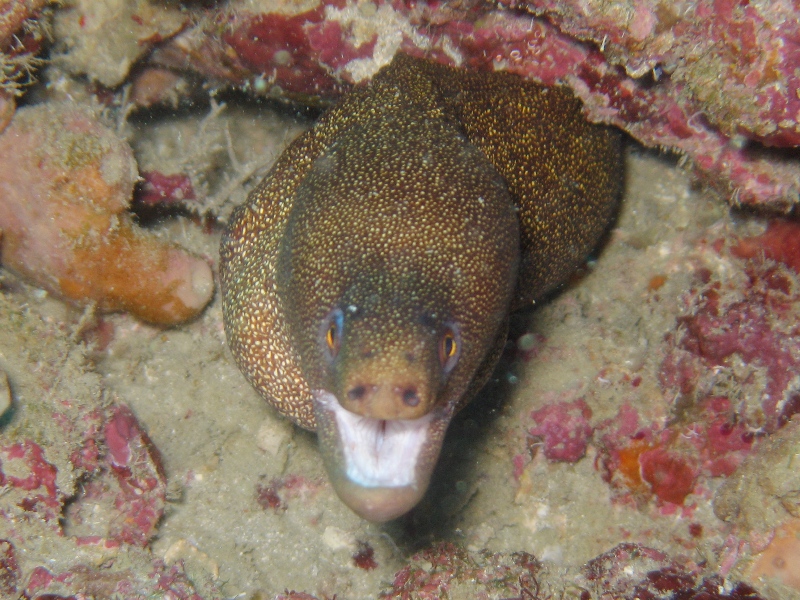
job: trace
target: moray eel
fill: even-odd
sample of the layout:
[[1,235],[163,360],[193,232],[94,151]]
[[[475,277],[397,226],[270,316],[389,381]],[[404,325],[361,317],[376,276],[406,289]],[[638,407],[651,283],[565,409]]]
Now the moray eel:
[[325,467],[338,496],[361,517],[378,523],[395,518],[411,509],[426,492],[450,419],[486,383],[505,343],[509,314],[558,286],[585,258],[611,220],[620,194],[621,158],[619,134],[583,120],[581,105],[565,87],[545,88],[510,74],[468,72],[400,54],[367,85],[356,87],[282,154],[264,180],[233,215],[222,242],[220,271],[225,330],[239,369],[271,405],[303,427],[317,432]]

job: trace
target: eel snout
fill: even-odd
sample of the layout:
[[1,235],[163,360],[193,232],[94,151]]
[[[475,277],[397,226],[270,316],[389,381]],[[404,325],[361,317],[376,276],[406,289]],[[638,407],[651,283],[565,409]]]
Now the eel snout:
[[334,489],[345,504],[362,518],[375,522],[385,522],[403,515],[419,502],[427,488],[440,451],[444,431],[450,419],[449,411],[438,408],[420,417],[411,419],[385,419],[362,415],[345,409],[334,395],[324,390],[314,390],[314,406],[321,453]]
[[394,381],[376,381],[366,378],[359,378],[347,386],[347,392],[343,395],[341,403],[346,410],[367,417],[385,420],[403,419],[407,420],[416,419],[423,416],[430,409],[430,394],[418,382],[401,379]]
[[[422,360],[410,360],[403,356],[398,357],[388,356],[384,352],[379,355],[380,359],[368,358],[364,360],[341,362],[334,368],[333,385],[328,390],[336,396],[343,408],[355,414],[380,420],[412,420],[420,418],[432,410],[440,390],[436,382],[441,380],[441,373],[437,366],[438,361],[433,358]],[[411,351],[401,354],[412,355]]]

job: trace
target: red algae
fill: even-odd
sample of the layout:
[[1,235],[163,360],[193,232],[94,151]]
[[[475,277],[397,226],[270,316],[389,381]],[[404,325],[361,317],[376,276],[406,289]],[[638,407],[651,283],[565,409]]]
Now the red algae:
[[[204,76],[262,94],[327,102],[337,97],[351,84],[372,76],[397,50],[472,69],[502,69],[546,84],[565,83],[582,99],[590,120],[618,125],[646,146],[671,149],[685,156],[697,175],[737,205],[761,204],[787,213],[800,197],[800,166],[788,157],[753,152],[746,142],[784,147],[800,145],[800,129],[796,126],[800,100],[793,95],[800,55],[795,48],[800,22],[788,4],[743,5],[733,1],[693,0],[677,11],[657,0],[638,1],[631,10],[615,2],[586,5],[576,0],[535,2],[508,0],[495,4],[459,3],[375,2],[361,10],[342,0],[323,0],[313,8],[291,15],[280,9],[235,14],[222,10],[167,42],[152,55],[151,64],[178,70],[192,69]],[[775,86],[774,81],[790,82],[785,86]]]
[[323,485],[321,480],[313,480],[301,475],[290,474],[280,478],[273,478],[266,484],[261,483],[257,484],[255,489],[257,502],[262,509],[270,509],[276,511],[283,511],[287,509],[286,500],[300,499],[304,501],[314,497]]
[[378,564],[374,558],[375,552],[371,545],[365,542],[359,541],[356,552],[352,556],[353,562],[355,566],[363,570],[372,570],[377,568]]
[[684,458],[661,447],[656,447],[642,452],[638,457],[638,461],[641,477],[649,486],[653,494],[661,500],[677,504],[683,504],[684,499],[692,492],[697,476],[697,468]]
[[[132,411],[110,394],[105,394],[100,377],[90,371],[83,350],[54,325],[21,317],[24,311],[0,294],[0,353],[12,390],[25,390],[25,396],[4,424],[0,452],[0,483],[5,491],[0,497],[0,594],[4,597],[123,597],[139,600],[161,592],[176,598],[200,600],[195,587],[180,564],[167,567],[147,549],[166,507],[166,477],[157,451]],[[204,599],[219,598],[213,586],[208,585]],[[17,352],[23,339],[27,351]],[[122,555],[126,558],[117,565],[116,557]],[[142,566],[131,570],[130,563]]]
[[21,575],[13,546],[10,541],[4,539],[0,539],[0,594],[4,594],[7,597],[15,596],[18,589],[18,583]]
[[692,295],[690,313],[679,318],[681,333],[676,345],[665,358],[661,375],[664,386],[680,388],[682,394],[693,394],[704,386],[714,366],[732,370],[738,359],[763,373],[763,383],[759,385],[754,377],[738,382],[745,389],[754,388],[749,395],[758,401],[737,408],[741,421],[754,430],[775,431],[793,414],[799,410],[798,394],[792,382],[800,361],[795,352],[797,336],[800,332],[800,326],[782,317],[800,308],[800,296],[797,292],[787,295],[790,280],[795,279],[789,270],[777,274],[772,266],[754,264],[746,270],[747,280],[744,286],[731,287],[718,281],[703,285]]
[[717,575],[700,578],[698,566],[687,560],[673,560],[660,551],[637,544],[623,543],[588,562],[584,568],[584,575],[590,587],[600,598],[638,598],[644,600],[654,600],[662,598],[677,598],[691,600],[761,600],[760,596],[755,589],[744,583],[723,584],[723,579]]
[[[247,14],[212,1],[185,5],[185,15],[203,14],[172,39],[144,39],[143,49],[155,48],[136,73],[133,101],[143,106],[179,99],[190,79],[217,87],[222,80],[259,94],[326,102],[375,71],[397,48],[468,68],[499,68],[539,81],[568,83],[584,100],[589,118],[620,125],[645,144],[676,149],[703,179],[737,203],[761,203],[782,210],[796,202],[800,170],[790,154],[752,152],[758,143],[796,144],[790,119],[776,126],[780,110],[795,110],[793,97],[782,109],[781,90],[769,91],[762,76],[795,67],[795,56],[778,62],[779,52],[753,52],[791,37],[793,20],[773,31],[761,7],[728,1],[711,3],[692,0],[681,15],[662,2],[640,1],[619,19],[598,13],[616,3],[595,3],[581,16],[577,2],[424,3],[396,2],[353,3],[323,0],[312,9],[287,15],[262,8]],[[592,386],[576,401],[550,403],[533,412],[524,408],[523,442],[536,446],[550,462],[575,463],[588,453],[611,488],[615,510],[669,514],[681,519],[682,545],[697,551],[712,547],[706,555],[713,566],[720,527],[745,528],[738,517],[720,525],[693,507],[709,497],[708,477],[725,477],[743,487],[728,495],[739,497],[760,469],[757,461],[743,473],[742,463],[770,439],[781,434],[800,404],[795,385],[785,374],[796,371],[796,355],[788,345],[798,332],[791,325],[797,306],[798,238],[794,221],[772,222],[763,236],[710,246],[726,258],[729,251],[748,275],[744,285],[701,267],[685,296],[681,318],[659,347],[649,346],[661,362],[658,383],[650,366],[610,379],[625,401],[615,418],[599,422],[597,415],[609,416]],[[42,598],[71,598],[90,591],[102,597],[138,589],[178,598],[217,598],[213,586],[201,591],[180,564],[167,567],[147,553],[165,481],[157,454],[132,412],[98,411],[80,425],[55,410],[54,422],[83,434],[69,438],[67,459],[86,486],[77,497],[55,484],[56,502],[48,518],[48,464],[63,478],[69,469],[40,444],[42,464],[31,447],[10,459],[19,486],[10,489],[13,509],[48,521],[56,532],[59,507],[68,543],[90,552],[123,548],[152,568],[150,580],[103,576],[95,566],[19,568],[29,551],[20,538],[0,534],[0,591]],[[730,579],[735,558],[725,557],[719,574],[663,551],[625,543],[591,561],[579,576],[538,562],[531,554],[491,554],[453,544],[435,544],[414,555],[385,587],[384,597],[419,598],[463,595],[525,599],[557,597],[565,584],[581,599],[608,597],[754,600],[761,597],[753,588]],[[285,524],[298,507],[292,500],[314,498],[319,484],[301,475],[284,475],[244,488],[249,511],[264,522]],[[187,177],[151,171],[137,193],[140,202],[155,205],[171,204],[195,196]],[[378,564],[372,546],[359,542],[355,554],[342,553],[341,568],[357,577],[337,584],[353,593],[358,582],[386,575],[387,564]],[[682,274],[662,264],[640,286],[653,305],[673,294]],[[716,47],[704,53],[724,68],[700,60],[675,70],[691,42],[718,42],[722,50],[740,42],[742,52],[720,57]],[[726,92],[739,80],[769,100],[752,108],[740,96],[697,84],[711,73]],[[463,530],[480,547],[499,541],[488,518],[478,536],[468,515]],[[92,503],[129,527],[91,526]],[[533,360],[545,344],[542,336],[536,343],[519,344],[517,358]],[[325,592],[288,591],[275,597],[305,599],[335,597],[329,586]],[[711,23],[707,40],[700,40],[689,22],[695,12]],[[531,458],[524,452],[513,457],[514,476],[520,479]],[[761,559],[767,565],[793,549],[776,544]],[[546,465],[546,469],[579,473],[587,464]],[[734,529],[724,547],[742,549],[741,529]],[[313,529],[330,521],[317,515],[303,527]],[[784,493],[782,511],[798,510]],[[98,330],[99,347],[114,331]],[[636,539],[635,527],[618,539]],[[397,36],[396,46],[387,43],[387,32]],[[138,273],[135,261],[124,267]],[[736,505],[740,515],[753,510]]]
[[391,588],[381,593],[379,598],[433,600],[449,596],[451,589],[461,584],[468,582],[475,586],[473,593],[475,597],[481,597],[491,591],[495,597],[530,597],[531,592],[537,588],[536,578],[542,567],[535,557],[527,553],[501,554],[473,554],[453,543],[444,542],[435,544],[417,553],[412,558],[412,563],[395,574]]
[[275,596],[275,600],[321,600],[316,596],[303,592],[291,591],[287,590],[283,593],[279,594]]
[[[728,476],[742,463],[751,450],[755,438],[744,424],[737,422],[737,416],[728,398],[710,397],[700,402],[694,411],[682,420],[676,421],[664,427],[657,424],[642,427],[636,423],[633,434],[630,427],[619,427],[619,419],[611,419],[598,425],[597,430],[599,442],[597,463],[604,478],[618,494],[631,492],[640,497],[655,496],[659,501],[680,505],[704,478]],[[633,409],[623,407],[628,413]]]
[[[761,596],[748,584],[737,582],[726,582],[717,574],[700,576],[701,567],[686,558],[675,559],[655,549],[638,544],[623,543],[591,560],[569,580],[581,599],[602,598],[637,598],[648,600],[675,598],[694,600],[760,600]],[[526,553],[502,554],[472,554],[453,544],[438,544],[413,556],[412,561],[423,561],[420,566],[410,565],[397,572],[391,588],[381,594],[380,598],[403,598],[430,599],[448,597],[468,581],[472,586],[472,597],[489,597],[519,600],[551,597],[550,588],[541,584],[551,572],[532,555]],[[563,573],[558,574],[564,584]]]
[[141,174],[142,180],[138,185],[134,200],[138,203],[148,206],[164,204],[172,204],[197,199],[189,176],[184,174],[164,174],[157,171],[146,171]]
[[[204,600],[207,596],[199,595],[180,566],[176,565],[169,567],[156,563],[152,572],[144,581],[132,581],[130,574],[110,572],[79,565],[71,571],[59,572],[52,572],[42,567],[37,567],[31,575],[21,597],[39,600],[60,598],[67,599],[74,599],[90,597],[102,598],[123,597],[133,600],[144,600],[157,594],[178,600]],[[78,590],[77,595],[63,596],[64,589]]]
[[258,15],[238,23],[236,29],[224,38],[245,66],[253,72],[273,74],[276,80],[280,77],[281,84],[287,91],[321,95],[329,94],[337,89],[335,80],[321,68],[311,55],[310,48],[304,29],[306,23],[324,21],[324,11],[321,7],[292,16],[273,14]]
[[[108,450],[102,457],[98,472],[84,484],[81,491],[66,511],[70,527],[85,540],[95,539],[100,544],[106,539],[141,547],[145,546],[154,534],[166,504],[166,477],[157,451],[127,406],[113,406],[106,416],[102,427],[104,447]],[[96,524],[93,515],[99,512],[107,512],[118,515],[116,519],[104,524]]]
[[281,484],[278,479],[272,479],[268,485],[258,484],[256,487],[256,501],[262,509],[271,509],[275,511],[281,511],[286,510],[287,506],[278,494]]
[[575,462],[584,456],[593,431],[590,421],[593,412],[583,399],[572,402],[560,402],[548,405],[532,412],[530,417],[538,424],[529,430],[530,444],[535,444],[538,439],[542,441],[546,458],[553,461]]
[[[684,296],[685,311],[677,319],[677,328],[666,336],[659,376],[663,397],[673,399],[669,422],[645,424],[631,418],[623,431],[622,416],[595,425],[595,439],[598,446],[597,466],[619,498],[629,493],[641,500],[653,496],[660,502],[682,506],[689,495],[702,488],[705,478],[732,477],[751,453],[758,437],[776,433],[800,408],[800,392],[796,389],[795,374],[800,366],[795,344],[800,328],[792,317],[800,310],[800,292],[794,272],[783,263],[790,263],[794,250],[793,225],[769,227],[766,234],[736,245],[730,252],[740,259],[742,278],[721,280],[709,270],[697,268],[693,286]],[[728,246],[710,243],[710,250],[725,254]]]
[[797,221],[781,220],[776,219],[769,222],[766,230],[762,235],[750,238],[741,239],[731,248],[731,252],[734,256],[745,259],[753,259],[758,260],[769,259],[777,261],[786,265],[796,273],[800,273],[800,225]]
[[298,95],[305,97],[334,96],[342,93],[344,88],[331,71],[357,57],[371,56],[375,40],[361,48],[355,48],[348,43],[345,33],[337,22],[326,20],[324,3],[316,8],[293,15],[269,13],[240,18],[231,23],[232,32],[223,36],[223,40],[231,49],[244,70],[251,73],[261,74],[280,87],[280,92],[289,96]]

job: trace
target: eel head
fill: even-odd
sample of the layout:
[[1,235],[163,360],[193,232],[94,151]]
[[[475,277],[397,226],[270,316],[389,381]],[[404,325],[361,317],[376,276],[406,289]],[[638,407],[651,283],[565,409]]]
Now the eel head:
[[[402,515],[417,503],[425,492],[437,460],[445,432],[453,412],[453,403],[444,402],[451,375],[458,365],[461,352],[460,328],[458,324],[414,307],[396,306],[375,308],[349,304],[341,308],[335,307],[322,319],[318,339],[324,370],[324,387],[314,390],[314,406],[321,451],[331,480],[339,496],[354,512],[371,521],[382,522]],[[381,318],[388,313],[393,319]]]
[[505,325],[516,284],[519,260],[518,217],[504,181],[484,155],[446,122],[432,119],[391,119],[350,129],[316,159],[296,191],[279,252],[276,285],[301,370],[313,395],[315,423],[325,464],[336,491],[347,505],[367,520],[387,521],[409,511],[425,493],[451,417],[467,400],[484,374],[487,358]]

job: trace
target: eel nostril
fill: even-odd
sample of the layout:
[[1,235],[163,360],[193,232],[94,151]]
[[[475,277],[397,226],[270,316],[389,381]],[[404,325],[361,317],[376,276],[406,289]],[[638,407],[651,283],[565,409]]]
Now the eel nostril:
[[366,389],[364,385],[359,385],[350,389],[347,393],[349,399],[355,401],[362,400],[366,393]]
[[419,405],[420,399],[415,389],[413,388],[409,388],[404,390],[402,394],[402,399],[405,404],[410,407],[415,407]]

